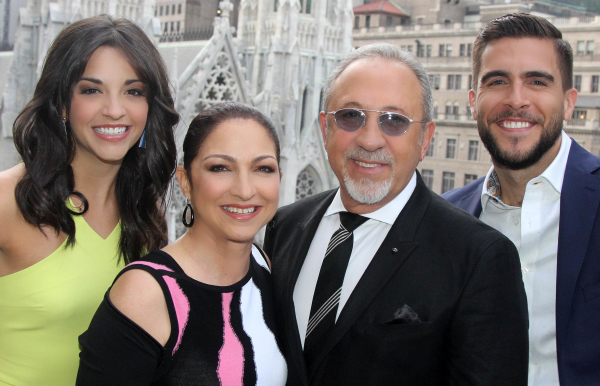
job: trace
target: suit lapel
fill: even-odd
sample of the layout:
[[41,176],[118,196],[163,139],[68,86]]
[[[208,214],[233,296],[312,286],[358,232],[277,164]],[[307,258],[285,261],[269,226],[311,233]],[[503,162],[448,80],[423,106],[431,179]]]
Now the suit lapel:
[[417,245],[413,240],[431,198],[431,194],[418,175],[416,189],[404,208],[392,226],[387,236],[378,250],[344,306],[322,352],[308,371],[310,379],[323,360],[348,331],[377,295],[411,254]]
[[[321,220],[336,194],[337,190],[333,190],[320,202],[316,205],[306,206],[306,215],[301,219],[295,232],[289,236],[296,241],[290,244],[294,246],[294,250],[290,250],[290,268],[285,270],[286,274],[283,298],[285,322],[287,334],[284,338],[288,340],[288,346],[291,350],[290,354],[297,358],[292,358],[294,365],[298,366],[298,374],[306,374],[306,369],[304,359],[302,346],[298,330],[293,297],[294,290],[298,277],[315,234]],[[291,366],[292,362],[287,364]]]
[[557,259],[556,313],[557,335],[557,341],[561,342],[565,340],[571,306],[579,273],[585,258],[600,201],[600,177],[590,174],[600,167],[600,161],[573,141],[568,160],[561,194],[559,235]]

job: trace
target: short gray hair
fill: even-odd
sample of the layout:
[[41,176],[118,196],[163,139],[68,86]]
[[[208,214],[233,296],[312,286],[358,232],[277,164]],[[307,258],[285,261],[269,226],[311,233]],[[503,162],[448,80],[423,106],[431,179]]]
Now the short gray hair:
[[344,70],[352,63],[359,60],[369,58],[379,58],[392,61],[396,61],[405,64],[413,71],[421,85],[422,91],[423,121],[432,121],[433,105],[433,98],[428,75],[426,70],[415,56],[411,53],[402,49],[395,45],[387,43],[375,43],[363,46],[351,52],[343,58],[328,76],[324,90],[324,104],[326,111],[334,88],[334,83]]

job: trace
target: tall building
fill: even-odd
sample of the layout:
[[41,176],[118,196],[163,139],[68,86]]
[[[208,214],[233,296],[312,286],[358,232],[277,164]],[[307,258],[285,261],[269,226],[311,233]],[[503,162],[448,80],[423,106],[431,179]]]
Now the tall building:
[[472,85],[471,66],[472,45],[481,27],[488,21],[510,12],[527,12],[546,17],[562,31],[564,39],[570,43],[574,52],[574,87],[578,89],[579,96],[573,116],[565,125],[565,132],[594,154],[600,155],[600,130],[598,125],[600,117],[600,17],[589,13],[585,9],[542,0],[520,1],[490,0],[481,4],[466,0],[382,0],[401,10],[405,15],[400,23],[389,23],[388,15],[374,10],[366,13],[361,10],[376,3],[356,7],[353,34],[353,46],[357,47],[374,42],[385,41],[395,44],[416,54],[427,70],[434,90],[434,119],[437,125],[435,134],[425,160],[418,167],[425,181],[432,190],[439,193],[462,186],[486,174],[491,166],[491,160],[488,152],[481,143],[468,101],[468,92]]

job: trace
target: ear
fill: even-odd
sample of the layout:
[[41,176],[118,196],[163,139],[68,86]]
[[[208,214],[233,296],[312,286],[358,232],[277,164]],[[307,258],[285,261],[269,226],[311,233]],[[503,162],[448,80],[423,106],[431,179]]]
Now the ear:
[[321,111],[319,115],[319,119],[323,140],[323,141],[326,146],[327,142],[327,114],[323,111]]
[[423,160],[431,143],[432,138],[435,130],[435,122],[432,121],[427,123],[423,133],[423,138],[422,142],[421,147],[420,161],[424,161]]
[[191,185],[187,175],[187,173],[183,166],[178,166],[176,170],[176,176],[181,189],[185,197],[189,199],[191,194]]
[[477,120],[476,103],[475,92],[472,88],[469,92],[469,102],[473,119]]
[[578,93],[576,89],[574,88],[570,88],[572,89],[567,90],[565,94],[564,103],[564,114],[563,119],[566,121],[570,119],[571,119],[573,112],[577,99]]

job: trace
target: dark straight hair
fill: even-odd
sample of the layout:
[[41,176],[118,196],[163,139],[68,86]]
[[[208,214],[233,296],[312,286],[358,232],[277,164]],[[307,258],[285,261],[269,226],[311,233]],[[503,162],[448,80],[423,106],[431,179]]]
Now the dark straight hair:
[[25,165],[26,171],[16,188],[15,195],[19,209],[27,222],[37,227],[49,226],[57,232],[63,231],[68,235],[67,246],[75,243],[75,225],[71,216],[76,214],[65,204],[70,195],[80,196],[87,211],[87,201],[80,192],[74,192],[74,174],[70,165],[74,158],[76,145],[68,123],[66,133],[61,126],[61,117],[64,110],[69,115],[73,89],[83,74],[89,59],[98,48],[104,46],[115,48],[123,54],[144,85],[148,104],[148,115],[145,130],[147,140],[145,149],[134,146],[128,151],[118,172],[115,190],[121,225],[119,248],[120,257],[127,263],[136,260],[147,251],[167,245],[165,213],[166,193],[176,165],[176,149],[173,130],[179,119],[170,90],[164,63],[157,49],[143,31],[131,21],[102,15],[75,22],[59,33],[49,49],[42,72],[32,99],[17,117],[13,127],[15,145]]
[[183,165],[191,183],[191,165],[208,136],[212,133],[217,126],[231,119],[248,119],[253,120],[262,126],[267,132],[274,144],[276,149],[276,158],[278,165],[280,161],[280,144],[276,130],[271,121],[268,117],[255,107],[239,102],[226,102],[217,104],[199,113],[191,122],[184,140],[183,147]]
[[523,13],[516,13],[502,16],[486,24],[481,30],[474,43],[473,50],[473,80],[472,89],[476,91],[481,67],[482,54],[486,47],[490,42],[504,38],[529,38],[548,39],[553,41],[557,56],[557,60],[562,80],[562,86],[564,91],[572,88],[573,80],[573,55],[572,50],[568,42],[562,39],[562,33],[551,22],[546,19],[541,17]]

